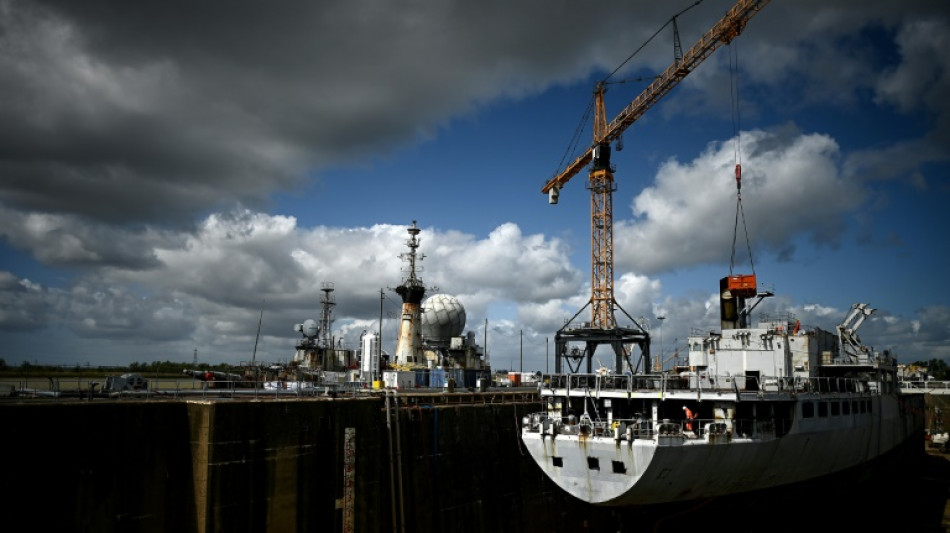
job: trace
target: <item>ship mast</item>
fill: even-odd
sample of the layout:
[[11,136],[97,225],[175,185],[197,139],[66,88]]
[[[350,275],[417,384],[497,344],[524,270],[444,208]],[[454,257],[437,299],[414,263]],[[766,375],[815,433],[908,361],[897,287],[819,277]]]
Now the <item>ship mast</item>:
[[420,243],[417,235],[421,232],[414,219],[412,225],[407,230],[410,236],[406,243],[409,249],[409,253],[404,253],[399,256],[402,260],[408,262],[407,276],[402,284],[394,290],[402,297],[402,312],[395,356],[396,365],[413,366],[420,364],[422,360],[421,335],[421,305],[426,289],[422,281],[417,275],[417,263],[426,257],[416,253]]
[[319,346],[326,349],[330,349],[334,348],[331,332],[332,322],[332,312],[333,308],[336,304],[335,299],[332,294],[336,288],[333,282],[323,282],[321,285],[321,290],[324,294],[322,301],[322,311],[320,329],[320,337]]

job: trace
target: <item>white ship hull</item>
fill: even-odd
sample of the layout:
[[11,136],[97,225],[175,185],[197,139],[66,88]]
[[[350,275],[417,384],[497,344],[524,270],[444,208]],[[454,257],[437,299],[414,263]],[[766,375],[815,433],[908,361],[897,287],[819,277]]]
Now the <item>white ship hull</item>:
[[[808,480],[848,469],[871,461],[898,447],[910,438],[919,438],[921,422],[908,415],[906,406],[902,409],[895,396],[870,397],[871,412],[795,421],[788,433],[780,437],[766,434],[756,437],[745,437],[726,434],[706,434],[699,428],[700,437],[687,433],[667,435],[656,434],[649,438],[617,439],[614,435],[590,436],[564,434],[546,435],[542,432],[524,431],[522,440],[533,458],[549,478],[565,491],[582,500],[593,504],[615,506],[646,505],[720,496],[775,487]],[[818,400],[816,396],[801,401]]]
[[545,410],[523,418],[522,441],[542,471],[563,490],[585,502],[606,506],[650,505],[722,496],[789,485],[859,467],[917,440],[923,451],[924,395],[902,392],[896,374],[896,361],[889,352],[878,353],[860,343],[854,331],[874,310],[858,303],[835,334],[816,328],[805,331],[794,319],[766,320],[747,328],[743,297],[723,291],[723,331],[689,336],[688,364],[670,370],[636,374],[613,371],[543,375],[541,395]]

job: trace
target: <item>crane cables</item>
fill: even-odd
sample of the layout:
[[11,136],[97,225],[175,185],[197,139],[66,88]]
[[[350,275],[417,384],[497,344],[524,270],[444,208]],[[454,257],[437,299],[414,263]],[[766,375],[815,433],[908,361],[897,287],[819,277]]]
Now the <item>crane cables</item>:
[[[682,55],[676,23],[677,18],[702,3],[705,0],[696,0],[693,4],[681,10],[669,19],[609,74],[601,80],[600,84],[617,83],[624,83],[628,81],[642,81],[647,78],[640,78],[615,82],[608,81],[617,73],[634,57],[639,53],[668,25],[673,24],[674,30],[674,54],[678,62],[682,59]],[[580,141],[580,136],[591,116],[594,106],[594,99],[592,96],[590,101],[558,166],[553,175],[555,177],[571,158],[571,154],[575,154]],[[622,142],[617,150],[622,150]]]
[[732,114],[736,191],[736,211],[730,263],[730,276],[734,269],[739,220],[741,216],[751,270],[753,275],[755,274],[754,265],[748,231],[742,206],[741,189],[741,136],[738,87],[738,51],[734,40],[730,47],[730,96],[732,108]]
[[557,176],[560,171],[576,152],[580,142],[581,136],[584,131],[587,124],[594,111],[594,99],[592,96],[580,121],[577,126],[571,139],[556,170],[551,176]]
[[[607,83],[607,81],[619,71],[648,44],[665,28],[672,23],[675,31],[676,27],[676,18],[702,3],[705,0],[696,0],[693,4],[677,13],[674,15],[665,23],[626,59],[606,77],[602,81],[602,83]],[[675,32],[676,42],[678,39],[678,31]],[[678,42],[677,42],[674,47],[678,49]],[[679,59],[681,59],[682,54],[680,50]]]

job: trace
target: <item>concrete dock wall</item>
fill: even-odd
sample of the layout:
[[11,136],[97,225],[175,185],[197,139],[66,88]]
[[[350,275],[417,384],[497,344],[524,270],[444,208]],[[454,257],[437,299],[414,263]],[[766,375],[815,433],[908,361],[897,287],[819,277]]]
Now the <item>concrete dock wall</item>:
[[192,418],[201,413],[203,406],[183,403],[96,402],[44,403],[0,404],[0,457],[2,461],[2,515],[0,527],[7,531],[43,530],[87,531],[173,530],[184,524],[191,524],[182,531],[195,530],[196,507],[192,449],[193,433]]
[[[0,457],[4,458],[2,525],[69,531],[478,531],[524,531],[523,521],[538,521],[531,515],[549,506],[551,488],[520,446],[519,427],[521,416],[540,407],[537,403],[461,401],[434,404],[429,398],[401,395],[390,399],[389,421],[384,397],[291,400],[89,401],[0,404],[3,434],[0,444]],[[352,499],[344,499],[346,457],[344,447],[347,428],[355,435],[351,465]]]
[[[29,401],[0,403],[0,490],[0,531],[112,532],[147,531],[206,532],[488,532],[677,530],[714,512],[710,501],[639,511],[593,508],[570,497],[547,480],[520,445],[520,418],[541,408],[533,394],[455,394],[431,395],[400,394],[395,397],[245,400],[161,400]],[[718,503],[720,510],[750,523],[769,519],[779,512],[768,504],[815,506],[815,490],[829,491],[824,481],[819,489],[806,485],[781,493],[747,495]],[[909,509],[921,507],[922,499],[905,485],[890,497],[910,497]],[[850,489],[826,500],[835,504],[857,492]]]

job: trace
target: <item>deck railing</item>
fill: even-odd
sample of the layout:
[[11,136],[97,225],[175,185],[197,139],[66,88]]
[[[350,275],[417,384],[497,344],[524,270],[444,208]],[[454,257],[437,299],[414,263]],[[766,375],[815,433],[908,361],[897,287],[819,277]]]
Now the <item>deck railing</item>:
[[148,378],[144,387],[115,390],[103,390],[106,380],[86,378],[22,378],[0,379],[0,397],[37,398],[76,398],[83,399],[106,398],[130,398],[143,399],[241,397],[262,398],[335,396],[356,395],[363,389],[352,383],[315,384],[311,382],[256,382],[219,380],[205,381],[192,378]]
[[950,381],[920,380],[913,381],[909,380],[904,380],[899,383],[902,390],[908,392],[922,392],[936,394],[950,394]]
[[783,435],[790,429],[791,421],[779,419],[710,419],[696,418],[689,421],[664,419],[655,421],[650,419],[615,419],[610,421],[571,416],[563,417],[550,415],[546,412],[537,412],[525,416],[522,421],[523,430],[532,433],[541,433],[552,436],[565,435],[596,437],[612,437],[616,440],[652,439],[658,436],[681,437],[685,439],[695,438],[740,437],[756,436],[760,437]]
[[543,374],[541,380],[541,388],[610,392],[654,392],[697,391],[723,392],[730,391],[738,393],[758,392],[835,393],[869,393],[880,392],[875,382],[862,379],[835,377],[783,377],[735,375],[721,376],[701,373],[684,375],[657,374],[653,375],[601,374]]
[[367,397],[395,391],[404,399],[404,405],[445,405],[499,403],[539,403],[538,387],[493,387],[482,390],[468,387],[453,389],[430,387],[416,387],[396,390],[389,388],[374,389],[370,384],[361,382],[338,382],[320,383],[288,381],[256,382],[219,380],[205,381],[193,378],[149,378],[144,388],[112,391],[102,389],[105,378],[0,378],[0,400],[44,399],[65,400],[138,400],[153,401],[184,399],[248,399],[339,398]]

